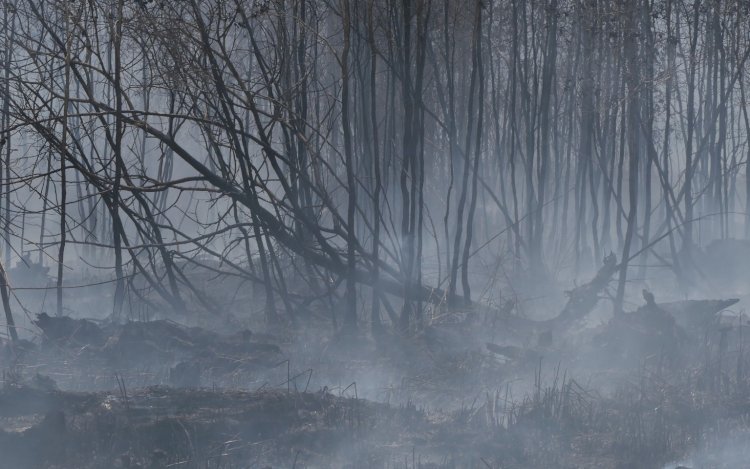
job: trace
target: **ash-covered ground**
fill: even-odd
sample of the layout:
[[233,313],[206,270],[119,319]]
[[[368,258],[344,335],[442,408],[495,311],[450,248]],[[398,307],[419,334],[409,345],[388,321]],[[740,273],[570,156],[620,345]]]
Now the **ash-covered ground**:
[[[748,457],[750,386],[747,329],[742,297],[661,301],[660,295],[645,289],[628,312],[612,316],[607,304],[617,260],[610,258],[587,281],[563,293],[559,312],[532,317],[511,301],[498,306],[432,307],[428,326],[416,333],[400,334],[386,329],[349,335],[333,329],[324,310],[285,323],[243,322],[235,309],[216,319],[204,314],[180,318],[136,317],[121,319],[34,314],[19,342],[3,342],[0,411],[2,468],[168,468],[365,467],[420,468],[676,468],[743,467]],[[237,304],[257,293],[248,291],[231,300]],[[215,282],[215,288],[235,288],[226,282]],[[83,308],[92,301],[85,294],[80,299]]]

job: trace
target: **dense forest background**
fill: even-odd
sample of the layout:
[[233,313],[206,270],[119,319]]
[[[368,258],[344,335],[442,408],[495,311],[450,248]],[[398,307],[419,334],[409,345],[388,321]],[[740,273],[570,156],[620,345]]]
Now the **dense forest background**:
[[63,313],[65,272],[88,266],[110,276],[114,284],[112,313],[120,315],[126,297],[134,294],[180,313],[188,302],[212,310],[210,294],[184,274],[185,265],[196,265],[261,286],[266,318],[293,320],[315,308],[334,308],[337,327],[389,324],[404,331],[420,329],[429,305],[500,304],[515,295],[497,281],[506,276],[543,286],[596,270],[611,252],[620,260],[613,311],[622,311],[629,279],[672,278],[682,293],[693,289],[699,269],[693,251],[717,239],[750,237],[748,58],[750,54],[750,5],[743,1],[560,1],[179,1],[18,1],[3,2],[2,151],[2,228],[6,269],[22,257],[51,267],[57,285],[56,310]]

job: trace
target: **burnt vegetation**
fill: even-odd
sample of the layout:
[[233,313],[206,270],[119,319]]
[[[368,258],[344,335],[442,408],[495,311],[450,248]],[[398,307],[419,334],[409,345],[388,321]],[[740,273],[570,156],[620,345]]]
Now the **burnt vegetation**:
[[3,0],[0,15],[0,286],[4,329],[0,337],[0,469],[5,468],[612,468],[745,467],[750,459],[750,381],[745,306],[750,298],[750,3],[738,0]]

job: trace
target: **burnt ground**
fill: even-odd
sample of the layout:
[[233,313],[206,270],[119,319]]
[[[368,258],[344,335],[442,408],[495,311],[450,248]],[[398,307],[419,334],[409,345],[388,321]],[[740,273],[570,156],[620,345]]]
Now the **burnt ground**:
[[567,293],[567,302],[557,316],[533,321],[510,302],[497,309],[480,307],[432,311],[428,325],[417,333],[344,336],[333,333],[325,314],[261,329],[222,320],[192,328],[170,319],[118,321],[53,317],[42,313],[33,317],[35,333],[14,344],[4,341],[1,352],[2,386],[0,393],[0,468],[538,468],[738,468],[750,461],[750,384],[746,318],[737,312],[734,299],[658,302],[644,291],[644,302],[625,314],[593,322],[597,303],[609,283],[606,264],[595,277]]
[[[36,321],[44,333],[41,342],[26,341],[4,348],[3,388],[0,394],[0,450],[3,468],[163,468],[408,467],[473,468],[622,468],[675,467],[674,461],[684,461],[685,467],[736,467],[747,455],[743,445],[727,443],[750,429],[750,380],[745,371],[750,364],[739,342],[743,329],[722,327],[701,343],[685,317],[695,304],[666,304],[657,311],[646,305],[593,331],[587,348],[577,345],[573,351],[560,344],[545,349],[490,343],[468,346],[463,338],[488,328],[482,319],[436,324],[415,337],[357,338],[359,353],[344,354],[353,341],[340,339],[320,344],[330,369],[298,370],[306,361],[280,336],[258,335],[242,330],[227,335],[166,321],[131,322],[115,325],[41,315]],[[401,385],[391,387],[387,403],[361,398],[368,385],[364,380],[330,388],[320,383],[370,367],[402,376]],[[590,374],[598,366],[598,381],[575,379],[580,370],[562,368],[560,364],[586,361]],[[509,382],[522,379],[523,370],[532,370],[529,382],[514,390]],[[595,362],[596,353],[608,355],[606,366]]]
[[[724,433],[742,431],[750,414],[748,395],[739,383],[725,383],[723,392],[699,391],[689,376],[676,388],[664,383],[658,386],[644,383],[660,381],[654,376],[608,397],[590,393],[578,383],[558,375],[558,379],[512,405],[497,394],[449,412],[433,411],[411,405],[393,406],[335,394],[325,390],[310,393],[285,390],[235,391],[216,389],[195,389],[158,386],[129,390],[123,386],[116,392],[73,392],[50,389],[39,376],[27,383],[7,385],[0,393],[0,449],[3,455],[3,467],[45,468],[166,467],[216,468],[317,467],[484,467],[501,468],[547,467],[576,468],[661,467],[701,446],[712,447],[725,439]],[[707,459],[708,467],[741,467]]]

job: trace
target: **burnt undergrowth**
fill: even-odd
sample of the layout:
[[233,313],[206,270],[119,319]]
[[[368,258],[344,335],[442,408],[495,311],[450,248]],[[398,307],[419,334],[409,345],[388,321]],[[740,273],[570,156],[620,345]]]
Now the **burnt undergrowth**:
[[[741,344],[741,331],[718,330],[715,340],[708,333],[700,344],[688,341],[696,336],[681,327],[686,339],[657,353],[642,344],[627,348],[607,334],[607,327],[623,328],[620,317],[596,332],[591,348],[608,351],[612,365],[593,370],[611,384],[608,391],[577,371],[552,363],[550,357],[535,356],[527,386],[515,387],[512,363],[496,361],[497,352],[510,353],[515,348],[481,352],[443,346],[450,336],[441,336],[440,357],[429,353],[434,337],[390,338],[391,344],[402,344],[391,352],[401,357],[402,382],[391,390],[391,404],[360,398],[364,382],[328,387],[311,384],[312,373],[300,373],[281,358],[290,352],[267,342],[261,346],[250,334],[222,335],[161,322],[95,327],[105,335],[92,344],[79,333],[92,325],[79,322],[72,337],[46,335],[41,344],[26,343],[5,352],[4,384],[0,397],[0,445],[4,467],[59,468],[139,467],[240,468],[290,467],[497,468],[554,467],[669,468],[672,461],[691,461],[694,467],[737,467],[710,453],[729,437],[750,430],[750,364]],[[205,370],[198,368],[199,377],[221,378],[223,372],[235,377],[239,370],[263,384],[253,388],[199,382],[192,386],[174,382],[179,364],[210,356],[205,344],[216,355],[234,352],[234,368],[216,367],[208,358]],[[70,386],[95,359],[99,376],[101,391],[72,390]],[[164,364],[163,374],[138,381],[140,361],[131,358],[139,354]],[[382,366],[386,353],[350,356],[350,369]],[[55,367],[52,356],[67,365],[70,381],[56,380],[41,372]],[[342,345],[333,343],[324,345],[329,355]],[[287,377],[269,385],[271,373]],[[348,360],[339,353],[337,366],[342,367]],[[113,348],[114,336],[125,349]],[[518,355],[527,364],[533,358]],[[630,344],[634,337],[621,334]],[[132,351],[129,362],[122,354]],[[415,389],[430,390],[416,395]]]
[[123,383],[117,392],[84,393],[42,389],[33,379],[28,383],[7,384],[0,394],[1,446],[5,467],[151,467],[239,468],[252,467],[584,467],[661,467],[688,454],[692,448],[714,444],[728,428],[737,433],[750,420],[750,396],[747,380],[731,372],[708,382],[704,369],[658,377],[645,370],[638,380],[605,397],[558,371],[548,383],[538,378],[533,393],[513,402],[501,389],[451,411],[439,412],[409,404],[398,407],[330,393],[275,390],[250,392],[221,389],[168,388],[159,386],[129,390]]

